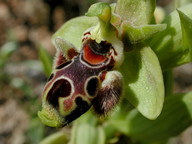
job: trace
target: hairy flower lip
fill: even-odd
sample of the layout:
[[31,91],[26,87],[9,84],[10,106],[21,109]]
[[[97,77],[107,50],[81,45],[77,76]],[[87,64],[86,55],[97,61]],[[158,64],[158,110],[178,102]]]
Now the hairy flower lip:
[[59,115],[59,114],[53,111],[48,111],[44,108],[40,111],[38,111],[38,116],[42,122],[43,123],[46,125],[50,126],[51,127],[62,127],[64,125],[63,122],[63,121]]

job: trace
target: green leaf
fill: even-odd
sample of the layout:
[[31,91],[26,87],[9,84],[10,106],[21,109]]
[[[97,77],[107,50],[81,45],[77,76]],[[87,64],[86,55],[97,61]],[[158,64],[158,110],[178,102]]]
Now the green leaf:
[[94,26],[98,23],[98,19],[95,17],[90,17],[83,16],[79,17],[72,19],[67,22],[52,36],[52,41],[54,45],[55,43],[55,39],[56,37],[60,37],[69,42],[73,44],[76,48],[80,50],[81,49],[82,39],[83,33],[89,28]]
[[[190,4],[186,6],[179,9],[180,13],[180,18],[177,12],[177,11],[172,12],[165,20],[164,23],[168,24],[167,25],[167,29],[160,33],[154,36],[150,43],[151,48],[152,48],[157,55],[161,65],[163,71],[164,71],[169,69],[180,65],[192,61],[191,56],[191,33],[192,35],[191,24],[192,26],[191,19],[188,17],[192,17],[192,13],[191,8],[192,10],[192,4]],[[180,19],[181,17],[181,22],[180,24]]]
[[161,115],[155,120],[149,120],[144,117],[136,110],[134,110],[128,114],[127,118],[123,120],[117,120],[111,121],[111,124],[117,128],[119,130],[125,134],[135,139],[148,142],[151,141],[160,141],[165,140],[171,137],[179,135],[179,134],[192,124],[192,92],[189,93],[181,94],[177,94],[171,95],[165,98],[165,104],[162,111]]
[[164,31],[162,30],[166,29],[166,24],[162,24],[150,25],[134,26],[130,25],[129,23],[125,22],[126,23],[122,23],[121,27],[123,36],[124,38],[122,39],[126,39],[125,38],[131,42],[132,44],[140,42],[152,37],[153,36],[159,32]]
[[121,67],[120,71],[122,72],[124,78],[125,84],[124,88],[125,92],[125,98],[129,100],[129,102],[133,105],[146,117],[150,119],[155,119],[160,113],[161,112],[164,100],[164,87],[162,74],[158,59],[150,47],[144,47],[138,44],[136,48],[130,52],[126,53],[124,62]]
[[155,10],[155,4],[156,6],[155,0],[118,0],[117,3],[115,13],[116,13],[121,16],[122,20],[126,20],[129,23],[135,26],[145,25],[150,23],[153,16],[154,8]]
[[17,49],[18,45],[17,43],[13,42],[8,42],[6,43],[1,47],[0,52],[0,57],[1,59],[5,59],[9,58],[12,53]]
[[40,120],[36,118],[34,119],[33,119],[30,121],[29,128],[27,131],[27,137],[28,141],[32,144],[36,144],[38,143],[42,140],[44,133],[44,125],[39,121]]
[[45,73],[47,77],[51,74],[52,66],[52,61],[51,57],[45,49],[41,46],[40,45],[39,50],[38,54],[39,52],[39,57],[42,63],[44,70]]
[[40,144],[67,144],[69,140],[69,136],[66,132],[65,134],[64,131],[61,131],[57,132],[45,138],[45,139],[40,142]]
[[7,61],[11,55],[17,48],[18,47],[17,43],[13,42],[8,42],[4,44],[0,49],[0,67],[1,69],[4,65],[5,67],[5,65]]

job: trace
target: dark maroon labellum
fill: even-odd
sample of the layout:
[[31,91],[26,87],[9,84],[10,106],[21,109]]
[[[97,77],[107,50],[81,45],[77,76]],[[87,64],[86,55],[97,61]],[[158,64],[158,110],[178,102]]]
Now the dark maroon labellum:
[[59,79],[61,80],[57,80],[54,84],[53,86],[48,93],[47,97],[47,101],[52,105],[57,108],[58,106],[58,98],[61,97],[66,97],[70,95],[71,91],[71,85],[68,80],[64,79]]

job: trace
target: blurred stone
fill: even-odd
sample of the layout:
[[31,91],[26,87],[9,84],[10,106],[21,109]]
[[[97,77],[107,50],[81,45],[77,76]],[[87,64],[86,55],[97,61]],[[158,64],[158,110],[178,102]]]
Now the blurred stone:
[[5,104],[1,105],[0,106],[0,122],[1,126],[0,131],[0,142],[3,142],[3,144],[20,144],[24,143],[25,139],[25,132],[28,127],[29,118],[25,111],[21,109],[17,103],[13,100],[9,99]]
[[36,48],[40,48],[40,45],[44,47],[42,48],[44,48],[52,55],[54,55],[55,51],[55,47],[54,49],[52,42],[51,41],[51,34],[48,30],[48,27],[42,26],[40,27],[39,27],[35,29],[31,29],[29,33],[29,36],[32,41],[37,44],[39,45],[35,45],[38,47]]
[[174,72],[174,77],[175,81],[174,92],[187,92],[191,90],[192,90],[192,63],[188,63],[188,64],[183,65],[176,68],[175,68],[173,72]]
[[16,40],[19,42],[24,42],[28,40],[28,28],[26,26],[20,25],[14,28]]
[[8,8],[6,4],[2,2],[0,2],[0,46],[4,44],[6,40],[6,34],[7,28],[9,24],[8,22],[10,22],[10,13]]
[[53,17],[54,27],[54,31],[58,30],[64,23],[66,20],[66,18],[64,10],[62,7],[56,7],[53,13]]
[[10,18],[10,13],[8,8],[6,4],[2,2],[0,2],[0,19],[4,20],[8,20],[6,19]]
[[188,130],[186,130],[181,134],[180,139],[180,143],[178,144],[191,144],[192,142],[192,126],[188,128],[186,129]]

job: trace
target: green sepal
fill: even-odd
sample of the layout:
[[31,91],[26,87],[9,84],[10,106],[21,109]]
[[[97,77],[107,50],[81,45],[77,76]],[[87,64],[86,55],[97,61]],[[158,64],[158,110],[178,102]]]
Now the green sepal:
[[[150,43],[149,43],[151,47],[157,55],[161,65],[163,71],[167,70],[185,63],[187,63],[191,61],[191,33],[192,33],[191,26],[192,25],[191,20],[189,17],[192,17],[192,13],[191,8],[192,10],[192,4],[190,4],[179,9],[180,13],[180,18],[177,11],[172,12],[165,20],[166,21],[162,22],[167,24],[167,27],[163,32],[159,33],[153,37]],[[181,13],[181,12],[185,14],[181,14]]]
[[125,58],[124,62],[121,67],[120,70],[124,78],[124,82],[125,98],[141,112],[141,114],[150,119],[154,119],[157,118],[161,111],[163,106],[164,98],[164,86],[162,74],[158,59],[157,58],[155,54],[151,49],[150,47],[146,47],[141,45],[137,45],[135,49],[130,52],[125,53]]
[[192,19],[187,16],[182,12],[179,10],[176,11],[179,13],[180,21],[181,21],[182,37],[183,43],[182,43],[186,50],[184,56],[183,54],[183,58],[185,62],[186,63],[191,62],[192,60]]
[[82,39],[83,34],[87,29],[96,25],[97,25],[98,21],[98,18],[94,17],[90,17],[82,16],[70,20],[65,23],[52,37],[52,41],[56,48],[55,42],[55,38],[60,37],[67,41],[71,43],[79,50],[81,49]]
[[103,21],[107,23],[110,21],[111,17],[111,8],[109,4],[108,3],[100,2],[98,3],[96,3],[90,6],[90,8],[89,8],[87,13],[84,15],[89,16],[96,16],[102,20]]
[[154,13],[155,7],[156,5],[155,0],[118,0],[117,3],[116,7],[115,12],[116,13],[123,19],[121,20],[125,20],[129,23],[135,26],[145,25],[150,23],[153,16],[153,11]]
[[122,34],[124,36],[122,36],[125,41],[126,39],[132,43],[132,44],[140,42],[152,37],[153,36],[159,32],[160,32],[166,29],[166,24],[147,25],[137,26],[130,25],[129,23],[125,22],[124,23],[123,22],[121,26]]
[[127,118],[123,119],[110,120],[111,124],[115,127],[121,132],[131,137],[136,140],[139,140],[145,142],[152,142],[165,140],[171,137],[179,135],[182,132],[188,127],[191,125],[192,121],[192,92],[187,93],[179,94],[174,94],[169,96],[165,98],[165,102],[161,115],[155,120],[149,120],[144,117],[136,110],[132,110],[127,116]]

